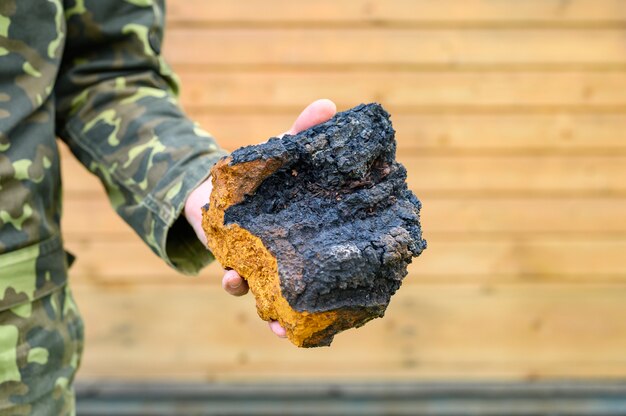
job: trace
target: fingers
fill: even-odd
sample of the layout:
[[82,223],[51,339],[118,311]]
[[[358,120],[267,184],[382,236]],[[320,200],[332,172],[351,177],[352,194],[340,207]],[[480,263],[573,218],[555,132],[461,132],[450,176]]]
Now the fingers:
[[[223,288],[230,294],[234,296],[244,296],[249,290],[247,282],[234,270],[227,270],[223,277],[222,284]],[[281,338],[286,338],[286,330],[282,327],[278,321],[269,321],[269,327],[275,335]]]
[[305,108],[295,121],[291,128],[285,134],[295,134],[328,120],[336,114],[337,110],[336,106],[330,99],[321,99],[316,101],[315,101]]
[[[293,125],[285,134],[289,134],[292,135],[329,120],[336,114],[337,110],[336,106],[331,100],[325,99],[321,99],[312,103],[305,108],[297,118]],[[277,336],[281,338],[286,338],[286,330],[282,327],[278,321],[270,321],[268,324],[272,332]]]
[[[320,99],[307,106],[297,118],[293,125],[285,134],[295,134],[328,120],[334,116],[337,111],[336,106],[331,100],[325,99]],[[230,294],[236,296],[241,296],[246,294],[249,289],[247,282],[234,270],[225,271],[222,282],[223,288]],[[286,330],[282,327],[278,321],[270,321],[269,326],[273,333],[281,338],[286,338]]]
[[234,296],[242,296],[248,293],[249,288],[247,283],[236,271],[232,270],[225,271],[222,281],[222,286],[226,292]]
[[285,338],[286,336],[286,330],[282,327],[278,321],[269,321],[269,326],[272,331],[276,335],[281,338]]

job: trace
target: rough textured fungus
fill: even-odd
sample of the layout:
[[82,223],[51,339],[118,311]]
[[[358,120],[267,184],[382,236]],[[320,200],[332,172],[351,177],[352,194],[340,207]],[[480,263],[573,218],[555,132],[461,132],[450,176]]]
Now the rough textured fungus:
[[247,280],[256,299],[258,312],[263,320],[277,319],[286,329],[288,337],[295,345],[307,347],[329,345],[336,333],[382,316],[392,296],[407,273],[407,265],[426,248],[419,222],[420,201],[406,187],[406,169],[395,160],[395,134],[386,111],[379,104],[368,104],[340,113],[330,120],[296,135],[272,138],[266,143],[240,148],[216,164],[212,171],[214,189],[209,204],[204,208],[203,224],[211,251],[225,268],[235,269]]

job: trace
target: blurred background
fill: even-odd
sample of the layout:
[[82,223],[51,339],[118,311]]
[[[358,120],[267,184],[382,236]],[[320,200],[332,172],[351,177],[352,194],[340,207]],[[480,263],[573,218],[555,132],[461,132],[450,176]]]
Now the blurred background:
[[525,385],[530,381],[611,382],[626,378],[626,0],[237,0],[169,0],[164,54],[182,80],[182,105],[228,150],[262,141],[289,128],[301,109],[316,98],[331,98],[344,110],[363,102],[379,101],[390,111],[397,134],[399,160],[407,167],[410,187],[423,202],[422,223],[429,248],[409,267],[409,274],[383,318],[337,336],[331,348],[303,350],[273,336],[256,314],[253,297],[237,298],[226,295],[220,287],[221,269],[215,263],[196,278],[177,275],[152,254],[110,208],[101,185],[64,150],[65,232],[67,248],[79,257],[70,272],[75,294],[86,321],[86,349],[78,381],[84,385],[148,383],[309,383],[320,385],[351,383],[446,385]]

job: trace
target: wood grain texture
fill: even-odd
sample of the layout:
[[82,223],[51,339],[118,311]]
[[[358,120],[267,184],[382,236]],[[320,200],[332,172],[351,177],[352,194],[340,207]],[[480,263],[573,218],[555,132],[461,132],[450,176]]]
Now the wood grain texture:
[[[585,156],[581,155],[573,157],[518,155],[507,155],[495,157],[488,155],[475,155],[459,157],[453,155],[419,156],[406,152],[398,154],[398,160],[408,169],[408,187],[421,195],[449,195],[457,192],[476,196],[488,194],[514,195],[518,193],[538,195],[588,195],[597,196],[626,195],[626,155]],[[72,193],[86,193],[100,191],[102,187],[96,177],[85,173],[85,169],[74,161],[67,160],[64,167],[66,176],[72,176],[72,180],[66,182],[65,189]]]
[[[623,136],[626,129],[626,118],[623,112],[601,113],[577,113],[569,111],[561,111],[550,114],[540,113],[496,111],[473,113],[451,109],[444,112],[426,112],[407,114],[392,114],[393,125],[397,131],[398,149],[401,154],[415,152],[422,154],[504,154],[613,154],[626,153],[626,141]],[[290,126],[297,111],[257,114],[250,107],[243,111],[239,108],[234,110],[213,109],[204,111],[190,111],[191,115],[209,129],[225,148],[233,150],[238,147],[254,143],[283,132]],[[373,101],[377,97],[363,97],[369,99]],[[316,95],[313,89],[310,95]]]
[[626,65],[626,33],[619,29],[601,29],[590,31],[579,29],[556,29],[455,30],[451,29],[437,30],[396,28],[335,30],[331,29],[268,29],[180,28],[169,32],[169,43],[180,46],[167,48],[165,52],[166,58],[175,65],[211,68],[243,66],[256,67],[336,67],[341,66],[349,68],[391,66],[397,68],[423,66],[453,67],[459,65],[524,65],[541,66],[568,65],[621,67]]
[[239,299],[228,297],[219,288],[160,285],[143,285],[139,287],[98,287],[76,284],[74,290],[86,320],[92,324],[87,327],[88,346],[83,363],[83,374],[95,378],[148,378],[178,380],[298,379],[303,380],[376,380],[428,378],[442,379],[523,378],[583,376],[620,377],[626,370],[623,352],[626,347],[626,322],[621,318],[626,312],[625,287],[590,285],[583,288],[561,284],[545,286],[529,285],[503,286],[467,285],[416,285],[403,288],[392,301],[385,318],[373,321],[367,326],[338,336],[332,348],[311,350],[305,353],[268,334],[267,325],[256,317],[252,298]]
[[343,110],[362,102],[378,101],[390,110],[397,135],[399,160],[408,168],[410,186],[423,202],[422,220],[430,248],[410,266],[406,283],[393,300],[385,318],[339,336],[331,349],[301,352],[273,337],[255,314],[252,298],[232,299],[220,289],[221,268],[214,263],[195,278],[178,276],[150,252],[110,208],[100,184],[62,148],[65,197],[64,231],[67,248],[78,256],[70,277],[87,324],[87,349],[80,376],[85,379],[264,380],[446,380],[566,378],[622,378],[626,376],[624,311],[626,299],[626,2],[621,0],[318,0],[217,1],[209,0],[170,0],[164,53],[182,80],[181,102],[189,115],[211,131],[227,151],[258,142],[287,130],[300,110],[310,101],[323,97],[334,99]]
[[564,2],[560,0],[529,0],[520,2],[516,0],[466,0],[461,3],[456,0],[439,0],[435,2],[427,0],[391,0],[383,1],[361,0],[346,0],[339,2],[332,0],[320,0],[313,2],[302,0],[268,0],[261,2],[250,0],[218,3],[201,0],[170,0],[168,4],[170,25],[196,23],[211,25],[222,23],[243,22],[250,24],[261,22],[276,24],[282,24],[291,22],[332,23],[368,22],[374,24],[407,22],[418,24],[433,22],[446,22],[461,25],[471,23],[493,23],[512,24],[521,22],[530,23],[549,23],[553,25],[560,22],[626,22],[626,5],[620,0],[577,0]]
[[[432,254],[416,260],[409,266],[409,275],[403,284],[455,282],[460,283],[545,283],[566,282],[570,283],[609,282],[626,284],[626,263],[622,261],[626,246],[626,242],[608,237],[597,237],[593,239],[556,237],[496,237],[472,240],[467,237],[452,237],[435,233],[427,237]],[[96,285],[157,283],[178,284],[206,284],[214,286],[221,284],[221,268],[216,263],[202,273],[200,279],[180,276],[166,266],[147,248],[139,244],[137,239],[122,240],[110,239],[91,241],[87,238],[69,237],[66,242],[68,250],[81,254],[72,268],[79,282],[86,281]]]
[[358,101],[368,102],[377,101],[394,110],[392,115],[421,112],[450,111],[490,112],[515,111],[551,112],[560,111],[604,111],[619,108],[626,108],[626,71],[590,72],[581,71],[543,72],[539,71],[519,72],[493,71],[429,71],[419,72],[403,70],[391,71],[253,71],[206,72],[201,70],[187,70],[179,73],[182,83],[182,103],[189,111],[231,111],[249,108],[250,113],[267,111],[268,107],[274,111],[278,110],[295,113],[300,110],[303,104],[322,96],[332,97],[339,107],[350,108]]
[[[428,196],[422,198],[424,205],[420,215],[427,226],[427,232],[450,236],[469,235],[478,238],[489,238],[493,236],[522,236],[531,237],[539,235],[584,236],[592,237],[618,235],[626,233],[626,199],[609,197],[571,197],[561,198],[541,197],[463,197],[453,196],[446,197]],[[95,234],[108,240],[135,240],[128,227],[114,212],[105,196],[101,193],[90,192],[83,194],[71,194],[66,200],[65,209],[73,215],[63,217],[63,227],[65,234],[72,238],[84,240]]]

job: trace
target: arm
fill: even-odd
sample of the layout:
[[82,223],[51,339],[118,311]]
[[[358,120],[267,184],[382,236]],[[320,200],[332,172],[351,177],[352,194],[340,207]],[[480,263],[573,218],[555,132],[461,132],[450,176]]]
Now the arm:
[[[176,79],[160,55],[163,24],[163,1],[127,0],[113,3],[102,0],[85,0],[85,8],[77,7],[65,11],[68,37],[63,63],[55,89],[57,100],[57,132],[83,164],[100,178],[116,211],[160,257],[173,267],[184,273],[195,273],[213,258],[206,249],[206,239],[201,227],[201,208],[209,199],[211,184],[208,174],[213,164],[225,154],[210,136],[185,117],[176,101],[178,87]],[[319,100],[305,109],[287,134],[293,134],[331,118],[337,109],[329,100]],[[224,273],[223,286],[228,293],[238,296],[248,293],[247,283],[234,271]],[[278,336],[284,336],[284,331],[277,322],[271,322],[270,327]]]
[[177,103],[178,82],[160,55],[163,30],[163,1],[139,0],[106,1],[102,0],[84,0],[84,8],[79,1],[74,8],[66,9],[67,39],[63,62],[55,89],[57,104],[57,132],[83,164],[100,178],[116,211],[158,255],[174,268],[184,273],[195,274],[213,258],[181,214],[190,193],[207,178],[211,167],[225,152],[219,148],[213,139],[185,116]]

